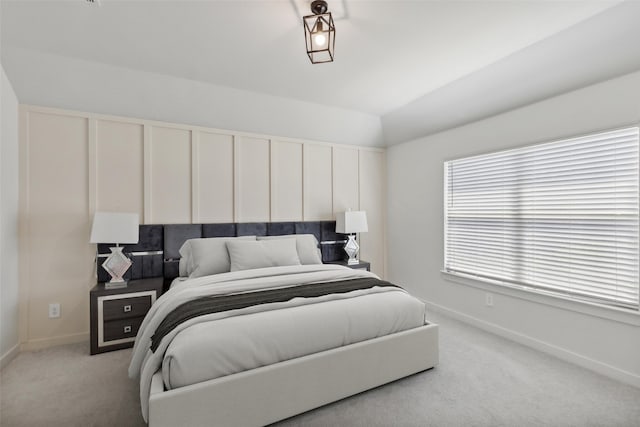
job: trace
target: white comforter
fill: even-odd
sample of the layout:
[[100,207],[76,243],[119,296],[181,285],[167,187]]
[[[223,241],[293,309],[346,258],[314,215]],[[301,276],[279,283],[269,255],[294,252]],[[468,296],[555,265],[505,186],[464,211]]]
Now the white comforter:
[[[208,295],[220,295],[363,277],[376,277],[373,273],[332,265],[306,265],[258,269],[227,273],[187,280],[172,288],[156,301],[142,323],[135,343],[128,375],[133,378],[140,376],[140,393],[143,416],[147,419],[149,394],[152,376],[164,362],[163,375],[167,387],[178,387],[332,348],[424,325],[424,304],[396,287],[379,287],[313,298],[296,298],[286,302],[266,304],[202,316],[183,323],[166,335],[155,352],[150,351],[151,337],[164,317],[184,302]],[[260,347],[260,351],[249,352],[248,349]],[[204,341],[204,336],[218,339]],[[208,357],[201,357],[204,351]]]

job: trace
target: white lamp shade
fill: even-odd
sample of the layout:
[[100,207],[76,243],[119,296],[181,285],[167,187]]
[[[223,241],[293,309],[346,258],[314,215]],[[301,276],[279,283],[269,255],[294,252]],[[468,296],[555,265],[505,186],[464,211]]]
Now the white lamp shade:
[[136,213],[123,213],[101,212],[95,212],[90,239],[90,243],[106,243],[129,244],[138,243],[139,237],[139,215]]
[[349,211],[336,214],[336,232],[348,234],[354,233],[367,232],[368,230],[368,225],[365,211]]

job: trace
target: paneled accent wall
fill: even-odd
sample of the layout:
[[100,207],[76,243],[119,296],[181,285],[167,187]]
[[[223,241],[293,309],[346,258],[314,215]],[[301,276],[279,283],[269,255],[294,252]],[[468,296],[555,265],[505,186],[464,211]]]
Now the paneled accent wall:
[[[95,120],[95,129],[91,136],[95,141],[95,150],[91,161],[95,163],[95,190],[94,196],[99,194],[100,198],[94,201],[97,211],[122,211],[126,209],[131,212],[139,213],[140,218],[144,218],[144,192],[143,181],[144,159],[144,126],[140,124],[126,123],[104,120]],[[119,165],[115,170],[114,165]],[[127,191],[121,191],[124,187]]]
[[[93,251],[89,241],[90,226],[88,205],[89,185],[89,124],[86,118],[66,115],[59,116],[41,112],[30,112],[27,117],[28,147],[20,152],[28,157],[21,156],[21,172],[26,175],[26,194],[21,191],[19,221],[23,222],[19,235],[20,257],[21,341],[36,341],[54,337],[65,337],[73,340],[88,329],[88,282],[93,274]],[[48,319],[48,303],[59,302],[63,308],[62,316],[57,319]]]
[[[386,252],[385,220],[386,200],[385,151],[381,149],[342,145],[199,127],[22,105],[20,115],[21,124],[20,235],[21,340],[27,349],[86,339],[89,327],[88,292],[95,282],[94,258],[95,246],[88,243],[92,216],[95,211],[139,212],[142,223],[183,223],[324,220],[333,220],[336,213],[350,208],[367,210],[370,232],[361,234],[361,258],[371,261],[373,272],[385,276]],[[47,319],[48,303],[61,303],[61,318]]]
[[193,223],[213,223],[234,222],[234,188],[232,184],[234,180],[234,143],[233,136],[202,131],[195,131],[192,146],[192,157],[193,213]]
[[236,190],[235,197],[235,209],[237,222],[265,222],[270,220],[270,140],[261,138],[241,137],[235,137],[235,176],[234,181]]
[[[150,163],[145,165],[145,174],[149,175],[145,183],[145,193],[150,198],[149,203],[145,207],[145,223],[188,223],[192,221],[191,186],[192,177],[191,168],[192,159],[191,152],[191,131],[159,126],[149,126],[149,135],[145,143],[145,153],[150,159]],[[96,198],[100,199],[100,194],[96,194]],[[117,164],[111,165],[116,168]]]
[[332,194],[333,212],[341,212],[350,209],[355,210],[359,205],[359,152],[358,148],[332,147]]
[[271,221],[275,222],[280,221],[302,221],[303,215],[303,143],[297,142],[271,141]]
[[305,144],[303,148],[303,209],[304,219],[312,221],[328,219],[332,217],[333,213],[333,202],[332,198],[333,178],[332,147],[328,145]]
[[367,216],[369,232],[360,234],[361,258],[370,261],[372,265],[372,270],[378,274],[385,274],[387,261],[386,252],[386,237],[385,233],[386,223],[386,197],[380,195],[386,195],[386,161],[384,152],[364,150],[359,150],[359,173],[358,177],[359,187],[359,208],[367,212]]

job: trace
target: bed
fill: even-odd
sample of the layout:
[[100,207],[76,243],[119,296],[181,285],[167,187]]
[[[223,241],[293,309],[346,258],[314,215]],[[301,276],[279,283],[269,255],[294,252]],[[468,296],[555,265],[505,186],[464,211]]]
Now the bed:
[[[231,226],[195,225],[163,226],[163,273],[172,287],[153,304],[138,332],[129,371],[130,377],[139,378],[142,412],[150,426],[257,426],[269,424],[409,375],[432,368],[438,363],[438,326],[425,320],[424,304],[393,284],[380,280],[375,274],[328,263],[343,255],[338,251],[344,236],[335,235],[332,222],[291,224],[287,226],[233,224],[234,231],[225,230],[224,236],[211,236],[213,230]],[[153,250],[142,253],[157,255]]]

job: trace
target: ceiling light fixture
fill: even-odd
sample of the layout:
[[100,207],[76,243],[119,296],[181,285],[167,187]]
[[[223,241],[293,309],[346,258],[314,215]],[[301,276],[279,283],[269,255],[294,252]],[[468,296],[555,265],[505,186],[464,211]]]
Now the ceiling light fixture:
[[331,14],[328,10],[327,2],[323,0],[314,0],[311,4],[311,9],[313,15],[304,16],[303,21],[307,53],[312,63],[318,63],[333,62],[334,58],[335,34],[335,25]]

